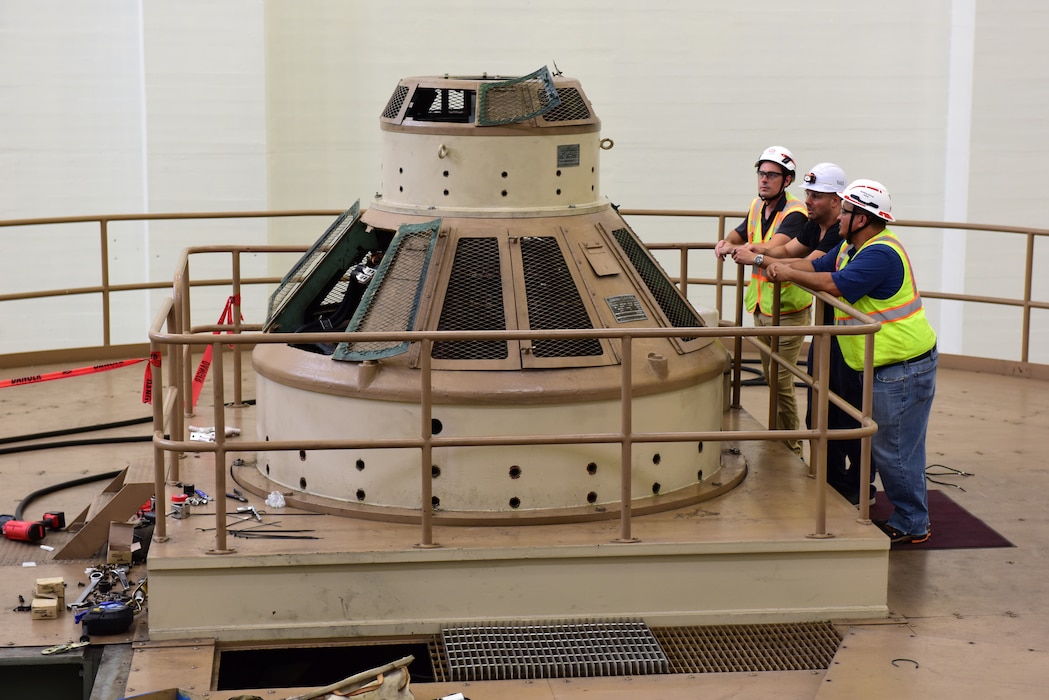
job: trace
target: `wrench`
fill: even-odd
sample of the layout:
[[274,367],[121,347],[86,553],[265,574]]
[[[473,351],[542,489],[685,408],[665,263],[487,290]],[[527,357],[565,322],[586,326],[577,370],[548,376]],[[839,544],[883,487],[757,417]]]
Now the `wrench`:
[[89,576],[89,583],[79,597],[72,603],[66,606],[68,610],[75,610],[82,606],[95,589],[103,577],[102,571],[92,571]]
[[125,566],[120,566],[116,568],[115,567],[114,572],[118,578],[125,592],[128,590],[129,586],[128,580],[126,574],[129,568]]

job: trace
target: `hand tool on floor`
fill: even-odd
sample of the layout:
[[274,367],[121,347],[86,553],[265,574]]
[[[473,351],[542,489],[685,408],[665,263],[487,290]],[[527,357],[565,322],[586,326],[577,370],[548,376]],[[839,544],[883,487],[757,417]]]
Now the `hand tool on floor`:
[[89,583],[74,602],[65,606],[70,610],[75,610],[83,606],[96,588],[103,577],[102,571],[93,570],[89,575]]
[[261,515],[254,506],[243,506],[236,509],[237,513],[245,513],[250,512],[257,521],[262,521]]

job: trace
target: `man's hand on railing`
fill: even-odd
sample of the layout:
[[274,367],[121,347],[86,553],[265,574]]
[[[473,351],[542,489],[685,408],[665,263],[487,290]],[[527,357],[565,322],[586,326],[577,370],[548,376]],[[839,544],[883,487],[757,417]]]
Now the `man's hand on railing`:
[[726,256],[731,256],[736,248],[741,247],[724,239],[717,242],[714,249],[714,253],[719,260],[724,260]]

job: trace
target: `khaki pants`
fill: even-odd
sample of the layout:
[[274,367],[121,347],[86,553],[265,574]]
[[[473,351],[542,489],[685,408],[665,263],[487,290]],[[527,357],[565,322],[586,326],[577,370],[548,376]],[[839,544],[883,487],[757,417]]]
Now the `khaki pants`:
[[[770,357],[766,354],[761,352],[761,361],[766,380],[771,390],[777,391],[777,424],[769,428],[792,430],[798,429],[800,424],[798,406],[794,384],[795,378],[787,369],[780,367],[775,382],[770,375]],[[780,336],[778,352],[790,365],[796,365],[804,336]],[[811,308],[794,313],[780,315],[780,326],[810,326]],[[772,326],[772,317],[754,311],[754,323],[756,327],[765,327]],[[802,456],[802,444],[800,440],[789,440],[784,442],[798,457]],[[760,340],[771,345],[772,336],[759,336]]]

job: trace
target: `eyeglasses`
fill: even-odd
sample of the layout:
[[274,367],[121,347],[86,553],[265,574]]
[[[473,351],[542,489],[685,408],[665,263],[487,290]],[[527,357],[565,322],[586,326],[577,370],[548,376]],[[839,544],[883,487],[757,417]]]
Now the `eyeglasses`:
[[783,177],[783,173],[776,171],[771,171],[757,170],[757,175],[759,179],[774,179],[778,178]]

